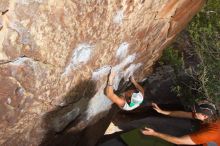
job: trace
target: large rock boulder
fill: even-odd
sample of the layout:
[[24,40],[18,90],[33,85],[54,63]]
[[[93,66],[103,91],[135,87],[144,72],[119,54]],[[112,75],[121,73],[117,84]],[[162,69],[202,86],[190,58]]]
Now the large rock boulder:
[[[191,19],[200,9],[204,3],[204,0],[130,0],[114,1],[88,0],[1,0],[0,5],[0,99],[0,145],[5,146],[11,145],[16,146],[33,146],[40,145],[47,135],[51,132],[55,135],[51,137],[52,141],[64,135],[71,137],[76,141],[70,133],[75,133],[98,121],[107,115],[112,103],[106,98],[103,92],[106,82],[106,78],[111,67],[118,73],[116,78],[114,87],[116,88],[123,77],[126,81],[130,75],[134,73],[136,80],[141,80],[149,73],[153,64],[160,56],[163,50],[186,25]],[[74,137],[80,137],[80,134]]]

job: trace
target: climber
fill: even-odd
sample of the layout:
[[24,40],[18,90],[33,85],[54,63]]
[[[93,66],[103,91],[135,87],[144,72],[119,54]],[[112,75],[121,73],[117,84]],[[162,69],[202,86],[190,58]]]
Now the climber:
[[191,134],[186,135],[178,137],[169,135],[170,134],[165,134],[154,130],[151,128],[147,127],[141,132],[145,135],[148,135],[158,137],[165,140],[178,145],[182,144],[186,145],[209,144],[213,146],[220,146],[220,121],[218,111],[215,105],[209,101],[207,100],[203,100],[193,107],[193,112],[177,111],[166,111],[161,109],[156,105],[158,104],[153,104],[153,108],[159,113],[165,115],[173,117],[183,118],[196,119],[200,121],[201,123],[199,130]]
[[131,82],[132,82],[136,89],[137,90],[129,90],[125,92],[124,92],[120,95],[119,96],[114,93],[113,86],[113,82],[115,75],[116,74],[112,71],[110,71],[110,73],[107,84],[106,91],[106,95],[110,100],[121,108],[121,109],[129,111],[130,110],[132,110],[136,108],[142,103],[144,96],[144,91],[143,87],[136,82],[133,76],[132,76],[129,78]]

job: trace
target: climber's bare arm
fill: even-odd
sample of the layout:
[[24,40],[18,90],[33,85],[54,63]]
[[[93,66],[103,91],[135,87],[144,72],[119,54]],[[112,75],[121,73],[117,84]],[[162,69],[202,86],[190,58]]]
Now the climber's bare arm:
[[119,107],[123,107],[125,103],[125,99],[121,98],[114,93],[113,86],[113,80],[115,76],[115,73],[113,72],[111,72],[109,76],[109,77],[106,89],[106,94],[109,99],[114,103],[118,105]]
[[167,115],[173,117],[186,118],[193,119],[193,117],[192,112],[178,111],[171,111],[163,110],[159,107],[158,106],[158,105],[154,103],[152,104],[154,109],[155,110],[159,113],[164,114],[162,115]]
[[195,145],[195,144],[192,140],[189,135],[187,135],[179,137],[172,136],[167,134],[162,134],[164,133],[157,132],[150,128],[147,128],[146,126],[146,128],[142,130],[142,132],[144,135],[148,135],[158,137],[172,143],[179,145]]
[[107,97],[114,103],[118,105],[119,107],[123,107],[125,103],[125,100],[116,95],[113,91],[113,89],[112,85],[107,85],[106,92]]
[[135,80],[133,76],[131,76],[130,79],[131,81],[138,90],[142,93],[142,94],[144,98],[144,88]]

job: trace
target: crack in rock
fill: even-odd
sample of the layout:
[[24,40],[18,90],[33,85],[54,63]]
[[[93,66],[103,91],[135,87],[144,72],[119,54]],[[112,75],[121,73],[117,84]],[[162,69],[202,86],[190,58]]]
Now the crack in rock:
[[40,61],[40,60],[33,58],[23,55],[20,56],[12,60],[0,60],[0,66],[3,65],[11,63],[17,63],[18,64],[27,59],[29,59],[33,61],[43,63],[41,64],[49,65],[55,67],[55,65]]

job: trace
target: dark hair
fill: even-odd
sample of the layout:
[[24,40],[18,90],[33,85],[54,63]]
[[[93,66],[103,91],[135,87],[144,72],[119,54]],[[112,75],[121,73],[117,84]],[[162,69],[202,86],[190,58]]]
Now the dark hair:
[[204,114],[208,116],[208,119],[205,121],[209,123],[211,122],[215,122],[218,119],[219,115],[218,109],[216,108],[215,104],[214,104],[208,100],[203,100],[195,104],[194,109],[196,113],[200,113]]

